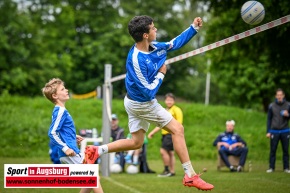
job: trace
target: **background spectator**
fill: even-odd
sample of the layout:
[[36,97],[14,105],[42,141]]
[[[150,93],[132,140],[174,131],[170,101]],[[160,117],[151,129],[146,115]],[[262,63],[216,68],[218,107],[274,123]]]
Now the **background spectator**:
[[[235,121],[233,120],[229,120],[231,121],[226,121],[226,131],[218,135],[214,142],[213,143],[214,146],[217,146],[219,154],[226,165],[232,172],[236,171],[240,172],[243,170],[244,164],[245,164],[248,151],[248,148],[246,147],[246,143],[239,135],[234,133]],[[236,168],[229,163],[228,157],[229,155],[240,156],[239,166]]]
[[[158,177],[167,177],[174,176],[175,174],[175,160],[172,136],[169,132],[164,129],[161,130],[162,136],[162,145],[160,149],[160,153],[163,161],[164,166],[164,170],[160,175],[159,173]],[[178,122],[182,124],[183,120],[183,114],[181,109],[175,105],[175,96],[171,93],[169,93],[165,95],[165,100],[166,108]],[[152,138],[154,134],[158,132],[161,128],[157,127],[156,126],[148,135],[148,139]]]
[[275,101],[269,105],[268,111],[267,124],[267,132],[266,137],[270,138],[270,150],[269,165],[269,169],[265,172],[270,173],[271,173],[275,170],[276,152],[278,145],[279,141],[281,141],[283,153],[283,166],[284,172],[289,173],[290,173],[289,166],[289,138],[290,134],[289,123],[289,115],[290,107],[289,102],[286,101],[284,91],[281,89],[277,89],[276,92]]

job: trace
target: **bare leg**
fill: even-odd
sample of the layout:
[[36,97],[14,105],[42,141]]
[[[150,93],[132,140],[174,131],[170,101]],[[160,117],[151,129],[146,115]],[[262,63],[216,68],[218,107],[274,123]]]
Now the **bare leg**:
[[175,160],[174,151],[170,151],[168,152],[170,157],[169,168],[171,173],[175,173]]
[[165,127],[165,129],[171,133],[174,147],[174,149],[176,152],[182,164],[183,163],[190,161],[189,155],[184,136],[184,129],[182,125],[173,118]]
[[93,191],[93,193],[104,193],[102,188],[101,184],[99,184],[99,188],[82,188],[80,192],[81,193],[91,193],[92,189]]
[[80,193],[90,193],[92,189],[93,188],[82,188],[80,191]]
[[145,131],[142,129],[139,130],[133,133],[131,133],[132,135],[132,139],[122,139],[112,142],[108,144],[107,143],[108,148],[108,152],[120,152],[125,151],[138,149],[142,147],[144,140],[145,135]]
[[142,149],[137,149],[134,151],[134,155],[139,156],[140,152],[141,154]]
[[93,191],[93,193],[104,193],[102,187],[101,186],[98,188],[82,188],[80,192],[81,193],[91,193],[92,189]]
[[168,153],[164,148],[160,148],[160,152],[164,165],[165,166],[169,166],[170,162],[170,158]]

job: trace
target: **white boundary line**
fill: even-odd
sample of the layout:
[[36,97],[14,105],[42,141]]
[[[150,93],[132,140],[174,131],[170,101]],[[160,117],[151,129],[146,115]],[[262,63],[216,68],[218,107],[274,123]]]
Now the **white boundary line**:
[[[216,42],[211,44],[197,49],[178,56],[168,59],[165,62],[166,65],[185,59],[204,52],[208,51],[239,40],[250,36],[261,32],[278,26],[286,23],[290,21],[290,15],[287,15],[283,17],[260,26],[256,27],[252,29],[233,36],[227,38]],[[126,74],[121,74],[123,75],[116,76],[107,81],[109,82],[115,82],[124,79],[126,76]]]
[[113,178],[107,177],[103,177],[100,179],[105,179],[111,182],[116,185],[128,190],[129,191],[133,193],[143,193],[139,191],[123,184],[112,179]]

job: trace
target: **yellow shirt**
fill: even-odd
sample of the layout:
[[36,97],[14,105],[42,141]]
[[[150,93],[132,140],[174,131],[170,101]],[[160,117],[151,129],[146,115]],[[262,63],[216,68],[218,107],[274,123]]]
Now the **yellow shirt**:
[[[168,110],[177,121],[182,124],[183,122],[183,115],[182,110],[178,107],[174,105],[169,109]],[[170,132],[168,132],[164,129],[163,128],[161,132],[163,136],[164,135],[165,135],[169,133]]]

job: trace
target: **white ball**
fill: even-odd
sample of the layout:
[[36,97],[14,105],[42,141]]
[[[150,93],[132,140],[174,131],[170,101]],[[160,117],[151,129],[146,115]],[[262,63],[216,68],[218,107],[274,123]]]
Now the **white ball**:
[[110,167],[110,171],[113,173],[120,173],[122,171],[122,167],[118,164],[112,164]]
[[263,6],[260,2],[256,1],[248,1],[244,3],[241,9],[241,16],[243,20],[247,23],[251,25],[255,25],[260,23],[264,18],[265,14],[265,10]]
[[133,165],[129,165],[126,170],[128,174],[137,174],[138,172],[139,171],[137,166]]

